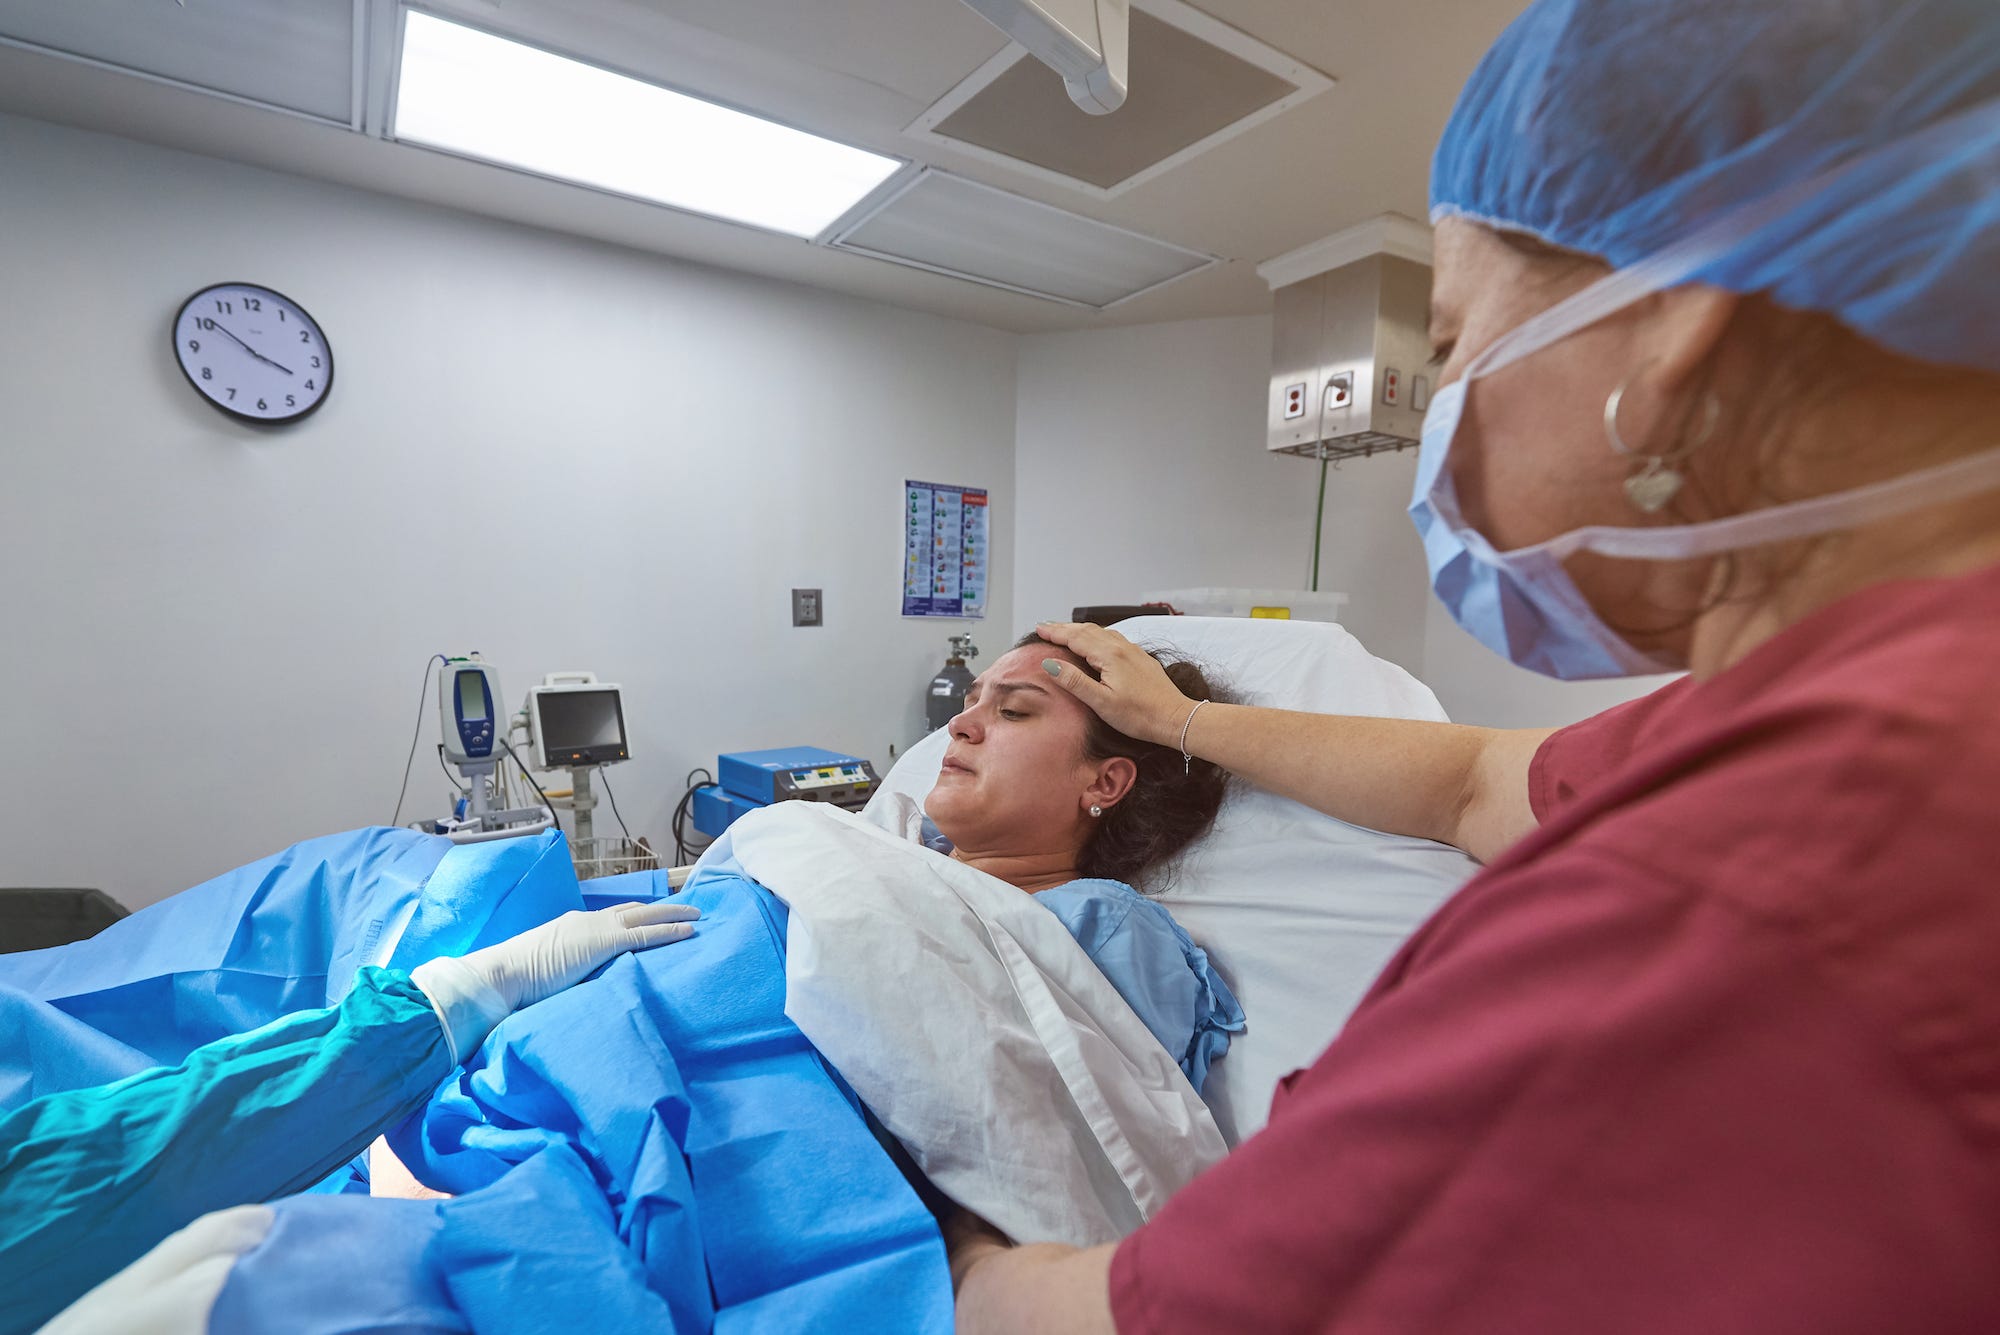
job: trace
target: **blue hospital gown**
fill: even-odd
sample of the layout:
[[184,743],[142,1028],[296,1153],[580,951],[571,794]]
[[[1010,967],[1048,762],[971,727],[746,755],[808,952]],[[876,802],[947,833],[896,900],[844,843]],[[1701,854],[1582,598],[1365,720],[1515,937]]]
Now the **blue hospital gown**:
[[1246,1029],[1244,1012],[1203,951],[1164,907],[1121,881],[1085,877],[1034,895],[1036,902],[1054,913],[1146,1026],[1176,1060],[1198,1094],[1202,1091],[1211,1063],[1225,1054],[1232,1037]]

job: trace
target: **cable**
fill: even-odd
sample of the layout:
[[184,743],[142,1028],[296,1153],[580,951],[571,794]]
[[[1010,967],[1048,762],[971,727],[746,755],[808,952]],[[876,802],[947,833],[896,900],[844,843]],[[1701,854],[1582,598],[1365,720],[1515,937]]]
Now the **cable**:
[[391,826],[400,826],[400,812],[405,796],[415,752],[421,734],[424,708],[428,693],[428,686],[433,664],[447,662],[443,654],[433,654],[426,662],[420,690],[419,708],[402,782]]
[[437,757],[441,768],[455,789],[463,796],[469,796],[470,788],[462,783],[457,776],[453,774],[444,757],[444,749],[443,744],[439,743],[436,748]]
[[675,840],[676,865],[684,865],[691,860],[689,853],[700,854],[714,841],[710,838],[697,849],[687,842],[685,826],[692,801],[697,791],[718,786],[711,777],[709,782],[697,785],[692,783],[695,774],[707,774],[706,769],[698,769],[689,773],[690,784],[675,808],[671,822],[671,829]]
[[546,794],[506,739],[502,737],[499,742],[541,799],[544,806],[549,812],[552,818],[555,817],[555,809]]
[[1313,540],[1313,548],[1309,589],[1318,592],[1320,568],[1324,507],[1328,466],[1328,461],[1322,450],[1320,461],[1321,465]]
[[626,839],[630,842],[634,842],[630,831],[623,819],[616,802],[615,796],[608,781],[608,774],[605,768],[600,767],[598,772],[600,781],[604,784],[605,790],[615,816]]

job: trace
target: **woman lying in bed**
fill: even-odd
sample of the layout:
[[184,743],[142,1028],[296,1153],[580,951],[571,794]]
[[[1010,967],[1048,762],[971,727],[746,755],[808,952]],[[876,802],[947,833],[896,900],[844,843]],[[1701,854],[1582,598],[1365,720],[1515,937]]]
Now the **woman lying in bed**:
[[[285,1329],[543,1330],[587,1318],[617,1329],[950,1329],[950,1287],[935,1223],[871,1129],[872,1110],[941,1184],[953,1168],[1033,1203],[1089,1180],[1107,1198],[1141,1184],[1085,1226],[1130,1228],[1176,1183],[1222,1152],[1220,1139],[1189,1090],[1242,1024],[1242,1011],[1166,911],[1132,890],[1209,826],[1224,791],[1219,771],[1103,729],[1040,665],[1063,652],[1031,638],[984,673],[953,731],[945,769],[926,805],[943,858],[839,813],[790,803],[738,825],[683,891],[704,913],[696,937],[646,959],[633,958],[511,1020],[389,1141],[420,1182],[447,1197],[417,1201],[326,1195],[288,1198],[193,1252],[235,1256],[204,1314],[210,1331]],[[852,935],[780,884],[786,858],[837,889],[835,911],[857,890],[878,890]],[[887,1007],[838,992],[811,1028],[802,995],[827,976],[875,971],[911,982]],[[914,903],[906,931],[896,899],[947,900],[977,916],[968,933]],[[1050,1050],[1022,1056],[1018,992]],[[769,835],[786,824],[828,837],[823,851]],[[1195,668],[1176,666],[1176,682],[1199,699],[1215,693]],[[958,1201],[993,1218],[996,1212],[950,1187]],[[994,950],[1012,960],[996,985]],[[958,979],[987,969],[983,991]],[[1066,1164],[1064,1136],[1083,1144]],[[944,957],[953,972],[923,974]]]
[[[1055,683],[1042,664],[1053,657],[1090,669],[1067,651],[1030,633],[977,680],[949,730],[952,740],[925,808],[929,846],[1037,896],[1038,902],[1055,913],[1200,1089],[1210,1060],[1227,1048],[1229,1033],[1242,1028],[1242,1013],[1194,944],[1163,908],[1134,890],[1207,830],[1222,800],[1228,777],[1221,769],[1117,732]],[[1194,663],[1168,663],[1168,676],[1191,701],[1228,698]]]

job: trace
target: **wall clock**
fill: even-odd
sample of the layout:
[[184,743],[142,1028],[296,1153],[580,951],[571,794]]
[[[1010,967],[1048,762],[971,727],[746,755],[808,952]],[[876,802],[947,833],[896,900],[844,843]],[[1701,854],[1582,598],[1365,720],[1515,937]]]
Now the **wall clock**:
[[174,321],[173,336],[177,362],[191,385],[218,409],[240,419],[267,424],[286,424],[307,416],[324,403],[334,375],[333,354],[321,328],[303,308],[279,292],[259,285],[233,282],[214,285],[197,292],[184,303]]

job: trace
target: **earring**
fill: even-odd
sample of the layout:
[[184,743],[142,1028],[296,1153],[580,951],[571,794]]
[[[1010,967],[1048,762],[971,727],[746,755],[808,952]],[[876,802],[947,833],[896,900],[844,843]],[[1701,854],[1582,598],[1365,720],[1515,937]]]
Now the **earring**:
[[1094,818],[1099,817],[1103,814],[1103,810],[1101,806],[1093,804],[1090,808],[1090,815]]
[[1604,424],[1608,442],[1617,453],[1642,459],[1635,472],[1624,481],[1624,488],[1631,504],[1645,514],[1656,514],[1672,501],[1684,484],[1684,475],[1672,466],[1688,457],[1707,443],[1713,435],[1720,415],[1720,399],[1711,391],[1707,394],[1704,425],[1695,440],[1679,449],[1660,455],[1643,454],[1626,443],[1619,430],[1617,419],[1623,396],[1633,377],[1629,374],[1607,397],[1604,409]]

